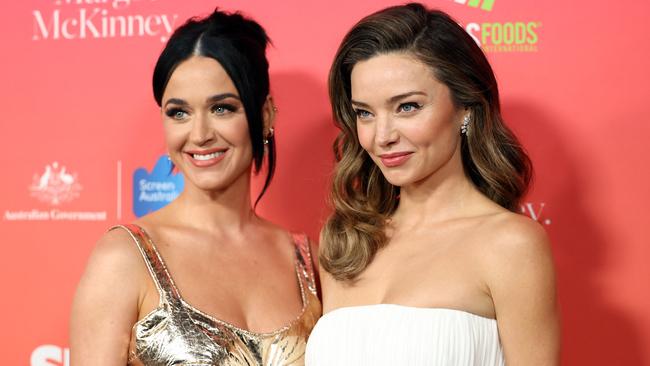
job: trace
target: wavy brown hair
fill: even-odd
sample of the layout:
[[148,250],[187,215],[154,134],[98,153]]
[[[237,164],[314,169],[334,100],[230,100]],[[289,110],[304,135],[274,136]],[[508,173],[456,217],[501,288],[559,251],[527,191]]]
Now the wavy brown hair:
[[504,124],[501,114],[497,83],[492,69],[481,49],[457,22],[444,12],[428,9],[417,3],[390,7],[363,18],[347,33],[338,50],[329,74],[329,93],[334,116],[340,132],[333,145],[337,162],[330,199],[334,210],[322,230],[321,239],[320,263],[336,280],[353,281],[372,261],[376,252],[386,244],[385,223],[398,207],[399,187],[391,185],[358,142],[355,114],[351,104],[351,73],[355,64],[381,54],[396,52],[409,54],[430,67],[437,80],[448,86],[455,108],[466,108],[471,114],[470,131],[461,138],[461,155],[465,173],[481,193],[506,209],[514,211],[528,187],[532,172],[530,160],[514,135]]

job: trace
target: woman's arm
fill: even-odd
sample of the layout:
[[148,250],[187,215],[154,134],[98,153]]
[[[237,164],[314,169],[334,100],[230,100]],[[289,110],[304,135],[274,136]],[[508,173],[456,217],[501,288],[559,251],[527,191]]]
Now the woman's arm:
[[548,239],[540,225],[526,218],[518,218],[510,221],[498,230],[500,239],[492,248],[491,261],[488,279],[488,283],[495,308],[500,336],[508,366],[552,366],[559,365],[560,336],[559,313],[556,300],[555,277],[552,256]]
[[112,230],[104,235],[99,241],[91,254],[85,271],[79,283],[73,303],[70,326],[71,364],[75,366],[126,365],[132,325],[136,322],[138,315],[138,307],[143,281],[141,275],[144,264],[135,244],[127,233],[122,230]]

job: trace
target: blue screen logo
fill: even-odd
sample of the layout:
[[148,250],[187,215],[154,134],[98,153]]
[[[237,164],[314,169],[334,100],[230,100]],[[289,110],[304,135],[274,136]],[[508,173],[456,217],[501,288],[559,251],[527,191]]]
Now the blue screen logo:
[[182,174],[176,173],[172,174],[172,164],[166,155],[162,155],[158,160],[150,174],[145,168],[139,168],[134,172],[133,179],[133,210],[136,217],[140,217],[146,214],[157,210],[163,207],[175,199],[181,192],[184,186],[184,182]]

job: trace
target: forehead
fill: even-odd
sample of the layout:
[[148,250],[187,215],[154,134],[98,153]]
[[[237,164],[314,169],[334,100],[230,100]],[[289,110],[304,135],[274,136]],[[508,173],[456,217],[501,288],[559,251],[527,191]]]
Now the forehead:
[[428,91],[442,84],[436,80],[431,67],[425,64],[410,54],[404,53],[381,54],[355,64],[351,73],[351,92],[353,100],[367,100],[388,98],[392,96],[410,92],[415,90]]
[[238,95],[236,87],[227,73],[220,63],[212,58],[200,56],[193,56],[179,64],[175,69],[171,75],[164,92],[163,99],[181,94],[191,95],[228,93],[232,93]]

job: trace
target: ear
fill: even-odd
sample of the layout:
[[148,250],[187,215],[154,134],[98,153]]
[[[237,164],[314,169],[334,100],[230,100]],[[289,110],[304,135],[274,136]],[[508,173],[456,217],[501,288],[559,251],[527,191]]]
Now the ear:
[[274,122],[277,110],[273,101],[273,97],[270,95],[268,95],[263,106],[263,133],[264,137],[268,136],[270,129],[274,127]]

